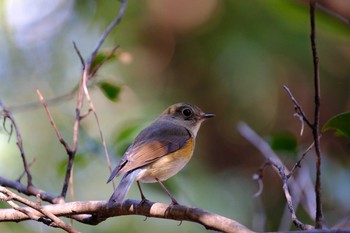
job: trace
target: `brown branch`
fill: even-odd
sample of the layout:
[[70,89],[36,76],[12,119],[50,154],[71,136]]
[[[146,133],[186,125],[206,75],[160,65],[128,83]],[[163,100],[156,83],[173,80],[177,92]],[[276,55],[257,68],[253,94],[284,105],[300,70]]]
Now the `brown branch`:
[[[67,168],[67,175],[65,181],[68,181],[71,171],[73,164],[74,156],[77,148],[78,140],[78,128],[81,119],[81,115],[80,115],[84,100],[86,96],[86,98],[90,107],[88,113],[93,112],[99,131],[100,137],[102,141],[106,157],[108,167],[111,173],[112,170],[111,166],[108,152],[104,135],[101,129],[98,116],[91,98],[90,97],[87,86],[87,82],[96,74],[98,70],[101,66],[103,62],[92,71],[90,70],[92,63],[95,58],[97,53],[105,40],[110,33],[120,22],[124,15],[126,9],[127,1],[125,0],[121,0],[122,4],[117,17],[113,21],[107,28],[103,33],[97,44],[86,63],[83,59],[80,52],[75,43],[74,42],[74,47],[83,65],[83,72],[79,88],[78,99],[76,111],[76,119],[74,124],[74,128],[72,156],[69,160]],[[111,51],[113,52],[107,57],[110,58],[119,46],[117,46]],[[113,184],[114,187],[114,181]]]
[[[11,203],[11,206],[15,208],[15,210],[19,210],[21,213],[25,213],[26,215],[32,219],[48,224],[50,226],[58,227],[68,232],[73,233],[77,233],[79,232],[74,229],[68,225],[51,212],[47,210],[37,203],[35,203],[19,196],[5,188],[0,186],[0,193],[4,194],[7,198],[4,198],[12,201],[17,201],[31,208],[25,208],[23,207],[17,208],[17,205],[12,205],[15,203]],[[34,210],[40,213],[40,215],[37,214],[32,211]],[[51,220],[44,220],[41,218],[48,218]]]
[[30,168],[29,168],[25,153],[23,147],[23,141],[19,130],[15,120],[12,114],[5,106],[1,100],[0,101],[0,106],[2,109],[4,113],[3,120],[3,124],[5,125],[6,120],[9,119],[11,123],[11,124],[14,128],[16,133],[17,143],[16,143],[18,147],[22,158],[24,170],[27,176],[27,186],[28,188],[33,185],[32,182],[32,176],[30,172]]
[[[72,150],[68,144],[63,138],[60,133],[57,127],[49,110],[46,102],[43,96],[39,90],[37,89],[36,91],[42,104],[44,107],[49,118],[51,124],[54,130],[59,141],[64,147],[68,156],[68,161],[69,159],[68,166],[66,166],[70,168],[73,164],[73,161],[74,155]],[[71,169],[68,169],[67,167],[67,171],[61,194],[61,197],[65,198],[68,187],[68,183],[67,178],[69,181],[69,176],[67,175],[68,173],[70,174]]]
[[301,156],[294,165],[288,175],[287,174],[287,179],[289,179],[294,173],[296,169],[301,167],[301,163],[302,161],[311,149],[313,148],[314,144],[313,142],[303,153]]
[[318,229],[322,229],[324,223],[322,207],[321,188],[321,161],[320,138],[320,131],[319,127],[320,117],[320,88],[319,65],[319,60],[317,50],[315,26],[315,16],[316,0],[309,0],[310,16],[310,38],[312,54],[313,62],[313,69],[314,77],[313,75],[314,85],[314,122],[312,123],[308,120],[303,111],[301,107],[295,99],[288,88],[285,85],[284,88],[288,93],[295,106],[297,112],[307,124],[311,128],[313,136],[313,142],[315,150],[316,158],[316,179],[315,183],[316,205],[316,210],[315,227]]
[[[26,173],[24,170],[21,175],[18,177],[17,181],[20,182],[22,178],[26,175]],[[29,168],[35,163],[36,159],[37,158],[33,158],[32,160],[28,165]]]
[[[204,226],[205,228],[222,232],[227,232],[246,233],[253,232],[236,221],[202,209],[179,205],[171,205],[160,203],[150,202],[146,202],[141,205],[140,201],[132,200],[126,200],[121,205],[115,206],[110,206],[107,201],[85,201],[73,202],[51,205],[42,206],[43,209],[57,216],[62,216],[71,217],[85,224],[96,225],[108,218],[116,216],[133,215],[138,215],[157,218],[170,219],[180,221],[188,221],[195,222]],[[0,211],[0,221],[22,221],[31,219],[27,215],[12,209],[4,209]],[[40,216],[44,216],[39,213],[34,213]]]
[[293,103],[294,103],[294,107],[297,115],[301,117],[304,122],[310,127],[312,127],[312,124],[308,119],[301,106],[295,98],[289,89],[286,85],[283,85],[284,90],[285,89]]
[[312,126],[312,130],[315,147],[316,157],[316,180],[315,184],[316,202],[316,222],[315,226],[317,229],[321,229],[324,223],[323,216],[322,206],[321,189],[321,163],[320,140],[319,124],[320,114],[320,85],[319,68],[318,63],[319,65],[319,60],[317,52],[316,38],[315,27],[315,7],[316,3],[314,0],[310,0],[310,21],[311,31],[310,36],[312,52],[313,61],[314,77],[314,88],[315,92],[314,97],[314,101],[315,105],[314,110],[314,122]]
[[295,213],[290,193],[288,187],[287,181],[290,180],[291,189],[300,189],[299,184],[294,180],[292,176],[288,177],[285,172],[290,173],[288,170],[283,164],[283,163],[271,148],[267,142],[266,142],[258,135],[245,123],[241,123],[238,125],[238,129],[241,135],[253,145],[257,148],[266,159],[266,161],[259,170],[259,174],[254,175],[253,179],[259,181],[259,190],[255,197],[262,192],[262,184],[261,180],[263,177],[263,172],[267,166],[271,165],[280,176],[282,180],[283,184],[283,188],[289,211],[291,215],[294,225],[300,229],[310,229],[310,226],[299,221]]
[[[272,159],[268,159],[268,160],[260,170],[261,170],[262,173],[264,169],[269,165],[273,167],[277,170],[279,175],[281,178],[283,185],[282,187],[287,201],[287,205],[291,215],[294,224],[298,229],[305,230],[309,230],[314,228],[310,225],[302,223],[297,217],[293,205],[293,203],[291,195],[289,191],[288,184],[287,185],[288,178],[285,171],[285,167]],[[262,178],[262,174],[260,177]]]
[[97,64],[97,66],[92,70],[90,75],[92,76],[90,78],[95,76],[98,70],[107,62],[114,56],[116,51],[120,46],[118,45],[114,47],[109,54],[104,60]]
[[113,21],[107,28],[103,33],[97,44],[95,48],[91,54],[87,62],[88,66],[89,66],[87,70],[89,70],[90,66],[92,63],[98,51],[107,37],[114,28],[119,24],[123,17],[126,9],[127,1],[128,0],[121,0],[121,4],[122,4],[120,9],[118,15]]
[[71,153],[71,150],[68,144],[63,138],[60,133],[49,110],[46,102],[43,96],[39,90],[40,89],[36,89],[36,91],[42,104],[44,107],[49,118],[51,124],[56,134],[57,138],[58,138],[60,143],[64,146],[67,153]]
[[0,178],[0,185],[6,187],[11,188],[15,190],[28,196],[35,196],[40,195],[42,201],[43,200],[52,203],[62,203],[63,201],[64,200],[59,197],[58,197],[38,188],[33,185],[29,187],[29,188],[18,181],[14,181],[1,177]]

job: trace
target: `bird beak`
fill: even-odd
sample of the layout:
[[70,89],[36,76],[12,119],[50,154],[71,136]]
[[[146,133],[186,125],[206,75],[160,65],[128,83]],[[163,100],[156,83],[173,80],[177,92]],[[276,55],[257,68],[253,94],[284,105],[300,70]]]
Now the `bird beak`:
[[213,114],[202,114],[200,117],[200,119],[204,119],[211,118],[217,115]]

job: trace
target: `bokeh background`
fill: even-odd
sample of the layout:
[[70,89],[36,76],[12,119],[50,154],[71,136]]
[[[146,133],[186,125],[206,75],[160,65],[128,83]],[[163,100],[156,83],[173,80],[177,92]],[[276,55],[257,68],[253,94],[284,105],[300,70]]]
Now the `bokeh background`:
[[[294,115],[294,107],[282,86],[288,86],[311,119],[313,115],[313,70],[309,35],[310,29],[308,4],[300,1],[259,0],[255,1],[181,0],[142,0],[129,2],[121,24],[112,32],[102,47],[107,51],[119,44],[118,57],[100,69],[97,81],[106,81],[120,87],[119,98],[114,102],[105,97],[100,89],[92,85],[90,91],[99,117],[113,165],[115,165],[127,146],[141,129],[147,125],[168,106],[176,102],[190,102],[217,116],[204,124],[200,130],[194,157],[185,169],[165,183],[181,203],[198,207],[232,218],[257,231],[292,230],[290,215],[286,211],[280,178],[270,169],[265,172],[264,189],[259,197],[253,197],[259,187],[252,177],[264,161],[264,157],[237,132],[237,123],[245,122],[272,145],[283,162],[290,167],[313,140],[308,128],[300,137],[300,122]],[[47,100],[66,95],[77,86],[81,73],[81,64],[72,44],[74,40],[84,57],[88,57],[105,28],[117,15],[120,5],[118,1],[69,0],[35,1],[2,0],[0,6],[0,98],[13,112],[24,140],[24,148],[30,161],[35,160],[31,168],[35,185],[54,194],[59,194],[63,183],[67,155],[56,137],[43,107],[29,104],[39,102],[35,90],[39,89]],[[320,1],[324,6],[317,10],[316,25],[318,52],[319,50],[322,101],[321,106],[321,126],[333,115],[349,110],[350,106],[350,27],[346,20],[350,18],[350,2],[339,1]],[[323,206],[327,224],[334,225],[350,212],[349,186],[350,172],[349,141],[328,131],[321,138],[323,159],[322,172]],[[112,192],[112,186],[105,183],[109,173],[95,121],[91,116],[82,122],[78,153],[74,170],[74,194],[69,195],[68,200],[107,200]],[[179,222],[148,218],[145,222],[143,216],[126,216],[107,220],[96,227],[73,223],[76,228],[85,232],[204,232],[204,228],[197,224],[185,222],[178,226]],[[304,189],[293,190],[298,216],[305,223],[313,224],[314,206],[314,153],[310,152],[296,176]],[[10,140],[4,129],[0,127],[0,176],[15,180],[23,171],[14,136]],[[64,138],[71,144],[76,101],[74,95],[51,104],[49,108]],[[0,232],[62,232],[28,220],[21,223],[0,223]],[[170,202],[157,184],[142,185],[148,198],[153,201]],[[133,186],[127,197],[139,199],[138,189]]]

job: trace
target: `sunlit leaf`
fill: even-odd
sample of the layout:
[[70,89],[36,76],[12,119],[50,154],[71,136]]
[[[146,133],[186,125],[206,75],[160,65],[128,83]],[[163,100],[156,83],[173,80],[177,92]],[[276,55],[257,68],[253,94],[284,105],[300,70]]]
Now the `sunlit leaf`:
[[338,115],[333,116],[331,119],[329,119],[323,127],[322,130],[324,132],[331,129],[335,130],[336,135],[343,136],[350,138],[350,112],[345,112]]
[[109,82],[99,82],[98,85],[106,97],[110,100],[114,102],[116,102],[117,101],[121,90],[120,86],[118,86]]

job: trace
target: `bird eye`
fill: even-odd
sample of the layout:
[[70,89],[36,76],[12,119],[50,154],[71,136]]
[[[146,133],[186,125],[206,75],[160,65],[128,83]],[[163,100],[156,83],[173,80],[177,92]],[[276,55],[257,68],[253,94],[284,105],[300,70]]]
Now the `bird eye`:
[[187,117],[191,116],[192,114],[192,110],[188,108],[186,108],[182,110],[182,114]]

